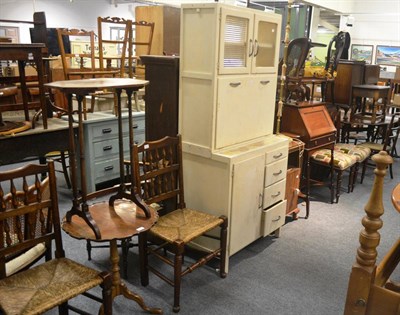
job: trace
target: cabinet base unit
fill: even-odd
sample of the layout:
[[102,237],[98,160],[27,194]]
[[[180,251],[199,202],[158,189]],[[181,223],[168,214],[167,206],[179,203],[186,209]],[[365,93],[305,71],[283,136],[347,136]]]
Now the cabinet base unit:
[[[228,256],[232,255],[259,238],[267,235],[277,230],[284,224],[286,205],[285,195],[288,147],[288,138],[283,136],[271,135],[255,141],[249,142],[247,144],[212,153],[210,157],[199,155],[196,146],[183,142],[183,154],[185,193],[186,202],[188,207],[201,209],[215,215],[224,215],[228,217]],[[196,240],[195,245],[205,249],[214,247],[213,241],[208,239]]]
[[[120,177],[119,146],[118,135],[118,118],[110,111],[105,111],[101,112],[88,113],[88,119],[83,122],[83,126],[84,154],[86,162],[85,172],[83,174],[86,178],[86,185],[88,193],[94,192],[99,185],[116,180]],[[132,112],[134,143],[142,143],[145,139],[145,112]],[[122,111],[123,137],[124,158],[129,159],[129,150],[128,115],[126,111]]]

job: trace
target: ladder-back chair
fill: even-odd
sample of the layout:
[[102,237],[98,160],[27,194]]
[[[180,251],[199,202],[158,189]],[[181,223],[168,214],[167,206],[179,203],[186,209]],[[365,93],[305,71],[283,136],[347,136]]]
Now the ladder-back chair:
[[[64,78],[66,80],[73,80],[90,78],[113,77],[120,77],[120,69],[112,69],[108,70],[99,67],[98,62],[98,58],[95,54],[96,49],[95,44],[95,35],[93,31],[89,31],[76,29],[58,28],[57,31],[57,35],[63,68]],[[105,91],[99,91],[91,95],[91,107],[89,112],[94,112],[95,98],[102,95],[110,94],[114,95],[114,106],[116,106],[116,97],[113,92]],[[81,39],[79,40],[87,46],[77,45],[73,43],[73,39]],[[69,38],[72,47],[66,47],[64,37]],[[86,120],[86,100],[85,98],[83,103],[84,111],[84,117]]]
[[[112,283],[111,276],[108,272],[100,272],[80,264],[65,257],[62,241],[54,165],[53,160],[44,165],[26,165],[17,169],[0,172],[0,310],[5,314],[41,314],[57,306],[60,314],[66,314],[68,309],[79,310],[75,307],[67,304],[69,300],[81,294],[101,302],[104,314],[112,314],[111,287]],[[42,249],[47,261],[39,261],[34,267],[26,269],[31,263],[24,264],[21,268],[20,261]],[[103,295],[102,300],[86,291],[101,285]],[[44,172],[48,174],[47,182],[39,180]],[[20,269],[7,265],[10,261]],[[53,257],[52,253],[52,245],[56,247]]]
[[[125,66],[129,57],[128,50],[129,52],[129,39],[132,26],[132,20],[116,17],[97,17],[98,33],[99,55],[99,61],[100,69],[105,70],[120,70],[119,77],[125,77]],[[118,33],[113,37],[109,36],[105,36],[105,32],[109,29],[110,34],[113,27],[118,27]],[[109,55],[106,49],[107,46],[114,46],[115,54]],[[122,37],[119,32],[123,32]]]
[[[181,278],[195,269],[204,265],[213,258],[219,258],[219,273],[221,278],[227,277],[225,270],[227,239],[227,218],[223,216],[218,217],[208,213],[186,207],[184,199],[183,182],[182,151],[181,137],[168,137],[155,141],[147,141],[140,145],[134,145],[133,153],[134,169],[133,174],[136,191],[147,204],[159,204],[167,213],[161,216],[156,224],[148,232],[139,234],[139,249],[141,273],[141,282],[145,287],[149,282],[149,270],[174,287],[174,298],[173,311],[177,313],[180,309]],[[206,253],[192,263],[188,259],[184,261],[185,251],[190,243],[200,236],[207,236],[220,240],[217,248]],[[165,263],[173,267],[173,278],[167,278],[168,271],[161,266],[157,267],[151,256],[155,256]],[[207,232],[219,227],[220,231],[219,237],[211,236]],[[165,251],[171,251],[174,255],[173,259],[168,258]]]
[[133,21],[130,36],[129,59],[129,77],[144,77],[144,67],[140,61],[140,55],[149,55],[151,51],[152,44],[155,24],[154,22],[138,21]]

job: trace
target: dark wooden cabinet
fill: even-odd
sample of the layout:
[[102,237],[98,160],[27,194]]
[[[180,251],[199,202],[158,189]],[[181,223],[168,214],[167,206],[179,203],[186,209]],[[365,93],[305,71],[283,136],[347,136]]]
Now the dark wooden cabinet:
[[[337,75],[335,79],[334,86],[334,90],[335,104],[340,105],[346,108],[350,107],[352,99],[352,86],[355,85],[363,84],[365,63],[364,61],[359,61],[339,60],[337,71]],[[327,97],[327,101],[330,101],[331,92],[329,90],[331,85],[328,85]]]
[[179,57],[167,56],[157,56],[150,55],[141,57],[145,66],[145,79],[149,81],[149,85],[146,86],[145,99],[145,124],[146,140],[156,140],[168,135],[172,136],[178,134],[178,118],[179,86]]

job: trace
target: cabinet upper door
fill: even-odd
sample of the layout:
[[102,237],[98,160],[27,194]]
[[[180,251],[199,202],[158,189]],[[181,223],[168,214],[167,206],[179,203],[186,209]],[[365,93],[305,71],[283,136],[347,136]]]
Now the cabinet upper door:
[[279,44],[281,24],[281,19],[279,15],[273,15],[267,16],[260,14],[255,14],[254,25],[253,53],[252,64],[252,73],[276,73],[279,56]]
[[251,62],[250,57],[253,53],[254,48],[252,35],[254,14],[250,12],[238,10],[235,8],[229,8],[223,7],[221,11],[220,38],[219,49],[219,59],[218,70],[219,74],[232,74],[249,73],[251,68]]

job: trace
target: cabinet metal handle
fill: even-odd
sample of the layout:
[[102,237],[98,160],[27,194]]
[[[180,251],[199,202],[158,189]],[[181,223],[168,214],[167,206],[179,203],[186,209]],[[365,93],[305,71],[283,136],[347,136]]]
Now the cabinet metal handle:
[[107,151],[112,150],[112,145],[108,145],[108,146],[103,147],[103,151]]
[[109,133],[111,133],[112,129],[113,128],[104,128],[106,129],[102,129],[102,133],[104,134]]
[[134,124],[132,128],[135,129],[139,128],[138,127],[138,124]]
[[137,145],[138,145],[139,141],[134,141],[134,144]]
[[266,84],[270,83],[270,80],[263,80],[259,82],[263,85],[268,85]]
[[114,167],[112,166],[106,166],[105,168],[104,166],[104,171],[108,171],[113,170]]
[[249,56],[250,58],[253,54],[254,50],[253,42],[251,38],[249,41]]
[[277,192],[276,194],[272,194],[271,197],[274,198],[278,197],[281,193],[279,192],[281,191]]
[[273,173],[274,176],[278,176],[278,175],[282,174],[282,170],[281,170],[278,172]]
[[282,152],[276,155],[273,155],[274,160],[275,159],[279,158],[284,154]]
[[258,208],[261,209],[262,208],[263,198],[263,194],[261,193],[259,193],[259,203]]
[[254,52],[254,57],[256,57],[258,55],[259,51],[259,45],[257,40],[255,40],[254,43],[255,47]]
[[277,219],[273,219],[272,222],[276,222],[280,220],[281,219],[281,215],[280,217],[279,215]]
[[232,87],[237,87],[241,85],[241,82],[231,82],[230,85]]

